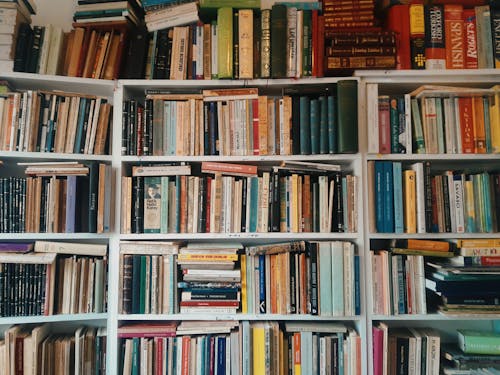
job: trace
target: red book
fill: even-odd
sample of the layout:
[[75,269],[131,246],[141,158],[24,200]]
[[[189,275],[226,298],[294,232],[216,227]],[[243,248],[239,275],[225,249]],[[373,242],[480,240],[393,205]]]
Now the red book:
[[464,49],[463,7],[459,4],[445,4],[444,9],[445,38],[446,56],[446,69],[463,69],[465,66]]
[[460,127],[462,142],[462,153],[474,153],[474,135],[473,112],[473,108],[472,97],[459,97],[458,101],[460,117]]
[[464,67],[467,69],[477,69],[478,67],[477,37],[476,32],[476,17],[474,9],[464,9],[463,11],[464,45]]
[[180,301],[180,306],[191,307],[239,307],[240,302],[239,301],[231,300],[196,300],[192,301]]
[[445,29],[444,28],[444,6],[438,4],[434,5],[424,5],[425,29],[425,47],[426,69],[446,69]]
[[410,50],[410,31],[409,4],[399,4],[391,6],[387,12],[386,25],[385,29],[388,30],[394,31],[398,37],[397,42],[398,49],[397,52],[397,62],[396,69],[410,69],[411,67],[410,59],[411,55]]
[[158,375],[162,375],[163,373],[163,338],[157,338],[157,336],[154,340],[154,344],[156,345],[156,351],[155,370],[155,374]]
[[182,354],[181,358],[182,362],[181,374],[184,375],[189,375],[190,373],[189,365],[190,363],[190,345],[191,337],[186,335],[182,337]]
[[383,343],[383,337],[384,335],[383,330],[377,327],[372,327],[373,343],[373,375],[383,375],[383,350],[384,352]]
[[201,171],[204,173],[218,173],[232,175],[257,176],[257,166],[253,165],[241,164],[226,163],[218,162],[202,162],[201,167]]
[[379,96],[378,101],[378,107],[379,137],[379,153],[383,154],[387,154],[391,153],[391,136],[390,113],[390,100],[389,96],[383,95],[385,96]]

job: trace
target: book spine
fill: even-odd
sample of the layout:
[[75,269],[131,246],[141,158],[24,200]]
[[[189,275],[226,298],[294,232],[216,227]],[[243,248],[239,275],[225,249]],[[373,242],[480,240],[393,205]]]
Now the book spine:
[[463,69],[465,65],[464,47],[463,7],[459,4],[444,4],[444,11],[445,40],[446,52],[446,69]]
[[276,4],[271,7],[270,22],[270,36],[271,34],[270,48],[271,78],[284,78],[287,76],[286,72],[287,50],[286,48],[287,44],[287,8],[283,5]]
[[500,67],[500,9],[496,7],[492,7],[490,12],[491,22],[492,41],[493,63],[494,68],[499,69]]
[[420,3],[412,3],[409,7],[410,33],[409,31],[410,45],[411,65],[411,69],[425,69],[425,28],[424,5]]
[[463,21],[464,30],[463,35],[464,33],[464,67],[467,69],[478,69],[478,63],[477,36],[476,23],[476,15],[474,9],[464,9],[463,12],[464,23]]
[[260,61],[260,78],[271,78],[271,9],[264,9],[261,13],[261,37],[260,48],[261,52]]
[[217,15],[217,66],[218,64],[217,73],[217,78],[233,78],[233,10],[229,7],[218,8]]
[[428,5],[424,6],[425,26],[425,45],[426,69],[446,69],[445,29],[444,26],[444,6],[439,4],[434,5]]

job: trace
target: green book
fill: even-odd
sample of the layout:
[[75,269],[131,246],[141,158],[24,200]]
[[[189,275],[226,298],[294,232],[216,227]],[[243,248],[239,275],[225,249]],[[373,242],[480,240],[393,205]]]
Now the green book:
[[357,93],[357,80],[342,80],[337,83],[337,94],[338,144],[338,153],[354,153],[358,152],[358,116]]
[[219,79],[224,78],[233,79],[233,9],[230,7],[222,7],[217,10],[217,49],[218,77]]
[[328,153],[338,153],[337,140],[337,134],[338,130],[337,123],[337,111],[336,98],[332,95],[327,96],[327,123],[328,145]]
[[140,314],[144,314],[145,313],[146,303],[146,286],[147,282],[146,278],[147,272],[147,260],[148,256],[146,255],[141,255],[140,258],[140,281],[139,304],[139,309],[138,313]]
[[272,5],[271,14],[271,54],[270,58],[271,62],[271,78],[286,78],[287,44],[287,10],[286,6],[279,4]]
[[493,355],[500,355],[500,333],[491,332],[489,331],[467,330],[457,330],[458,338],[458,345],[464,353],[486,354]]

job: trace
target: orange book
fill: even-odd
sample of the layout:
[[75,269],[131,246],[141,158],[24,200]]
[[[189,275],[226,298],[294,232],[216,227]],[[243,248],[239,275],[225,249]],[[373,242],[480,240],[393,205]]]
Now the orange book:
[[413,170],[406,170],[403,172],[404,176],[403,180],[404,186],[404,227],[406,233],[416,233],[416,172]]
[[90,36],[87,53],[86,54],[84,67],[82,73],[82,77],[89,78],[91,77],[96,55],[97,47],[100,37],[99,33],[95,30],[92,30]]
[[426,250],[433,251],[439,251],[446,252],[450,251],[450,243],[446,241],[431,240],[417,239],[397,239],[392,241],[391,246],[410,249]]
[[460,127],[462,142],[462,153],[474,153],[474,136],[473,113],[473,108],[472,97],[459,97],[458,101],[460,117]]
[[296,331],[293,335],[293,358],[294,374],[297,375],[301,375],[301,333]]
[[67,71],[67,75],[75,77],[78,76],[78,72],[80,59],[80,56],[82,52],[82,46],[84,41],[85,33],[85,29],[80,27],[76,27],[74,31],[74,35],[72,39],[71,47],[71,55],[69,59]]
[[474,149],[475,153],[486,153],[486,139],[484,117],[484,106],[483,97],[479,96],[472,97],[473,124],[474,144]]
[[464,44],[463,10],[463,6],[459,4],[444,4],[444,17],[445,33],[446,63],[446,69],[462,69],[465,67]]
[[411,65],[410,61],[411,57],[410,46],[410,21],[409,4],[398,4],[392,6],[388,9],[385,29],[395,31],[398,39],[397,42],[398,48],[396,58],[397,56],[397,69],[410,69]]
[[182,363],[181,374],[184,375],[189,375],[190,373],[189,365],[190,363],[190,355],[191,337],[187,335],[183,336],[182,337]]
[[267,100],[267,96],[263,96],[259,95],[258,100],[258,105],[259,127],[259,155],[268,155],[268,113]]
[[187,215],[188,207],[187,197],[188,193],[187,178],[189,176],[182,175],[184,176],[180,176],[180,219],[179,217],[180,225],[180,233],[187,233],[187,225],[188,213]]

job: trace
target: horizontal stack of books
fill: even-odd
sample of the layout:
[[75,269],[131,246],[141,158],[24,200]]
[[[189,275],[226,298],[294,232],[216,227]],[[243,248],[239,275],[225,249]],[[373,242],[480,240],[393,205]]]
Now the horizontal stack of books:
[[80,24],[96,22],[103,23],[103,22],[122,21],[128,21],[136,25],[140,24],[142,21],[142,9],[140,6],[140,2],[136,0],[113,1],[85,0],[79,0],[78,4],[75,8],[75,12],[73,18],[76,24]]
[[145,20],[146,26],[149,32],[153,32],[159,30],[195,23],[199,22],[198,9],[198,1],[186,0],[173,2],[170,0],[143,0],[142,3],[145,13]]
[[32,37],[31,28],[31,15],[36,13],[36,6],[32,0],[21,0],[9,2],[0,2],[0,71],[5,72],[20,71],[28,57],[28,51],[24,48]]
[[463,239],[457,241],[458,251],[458,256],[446,262],[426,261],[426,287],[433,292],[431,296],[437,303],[439,312],[448,315],[459,315],[498,314],[500,297],[500,239]]

